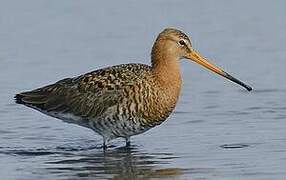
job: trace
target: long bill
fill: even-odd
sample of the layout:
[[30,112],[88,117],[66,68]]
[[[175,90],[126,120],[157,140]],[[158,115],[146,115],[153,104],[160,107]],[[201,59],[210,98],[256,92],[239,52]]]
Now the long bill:
[[192,48],[191,47],[190,52],[187,57],[187,58],[194,61],[199,64],[216,73],[238,84],[242,86],[249,91],[253,90],[251,89],[253,88],[247,85],[241,81],[235,78],[226,72],[224,71],[220,68],[214,65],[209,62],[204,58],[197,52]]

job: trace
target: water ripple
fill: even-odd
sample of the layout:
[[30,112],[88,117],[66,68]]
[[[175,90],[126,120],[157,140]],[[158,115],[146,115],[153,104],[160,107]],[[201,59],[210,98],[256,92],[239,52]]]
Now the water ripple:
[[249,144],[239,143],[235,143],[231,144],[226,144],[220,145],[221,148],[228,149],[232,149],[245,148],[251,146]]
[[0,154],[12,155],[27,156],[32,156],[32,157],[36,156],[40,156],[56,154],[68,154],[63,152],[52,151],[48,149],[13,149],[15,148],[11,149],[3,149],[3,146],[0,151]]
[[49,165],[46,169],[51,173],[61,175],[67,175],[71,178],[84,177],[92,177],[101,178],[101,174],[106,177],[107,174],[114,179],[136,179],[161,177],[170,177],[174,178],[180,176],[190,170],[187,169],[179,168],[176,167],[166,168],[159,167],[164,164],[166,165],[174,159],[179,158],[168,152],[166,153],[148,153],[144,151],[139,150],[136,146],[131,146],[130,148],[122,147],[117,148],[113,149],[109,149],[106,151],[99,151],[95,150],[83,153],[76,156],[70,156],[64,159],[47,161],[46,164]]

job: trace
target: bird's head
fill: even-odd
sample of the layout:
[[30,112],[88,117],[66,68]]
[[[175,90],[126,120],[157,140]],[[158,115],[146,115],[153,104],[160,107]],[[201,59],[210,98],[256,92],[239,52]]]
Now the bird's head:
[[[152,52],[152,56],[156,56],[162,59],[176,59],[174,60],[187,59],[193,61],[214,72],[240,85],[247,89],[249,91],[253,90],[252,89],[252,88],[241,81],[235,78],[220,68],[211,63],[205,58],[196,51],[193,47],[189,37],[186,34],[179,30],[172,28],[166,28],[159,34],[153,47]],[[171,56],[171,58],[163,57],[165,56]],[[164,51],[164,54],[159,52]]]

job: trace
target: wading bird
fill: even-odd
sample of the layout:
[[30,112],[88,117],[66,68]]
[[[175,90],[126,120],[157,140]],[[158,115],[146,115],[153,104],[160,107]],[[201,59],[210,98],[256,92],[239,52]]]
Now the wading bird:
[[172,28],[167,28],[159,34],[153,46],[151,54],[151,65],[139,64],[123,64],[96,70],[76,77],[63,79],[53,84],[30,91],[18,93],[15,97],[16,102],[28,106],[48,115],[62,120],[69,123],[74,123],[92,129],[103,137],[103,147],[106,148],[108,141],[120,137],[125,138],[127,147],[130,143],[130,137],[134,135],[140,134],[160,124],[167,119],[176,105],[181,89],[182,82],[179,63],[181,59],[188,59],[195,62],[220,75],[238,84],[251,91],[252,88],[209,62],[197,52],[193,48],[190,40],[186,34],[179,30]]

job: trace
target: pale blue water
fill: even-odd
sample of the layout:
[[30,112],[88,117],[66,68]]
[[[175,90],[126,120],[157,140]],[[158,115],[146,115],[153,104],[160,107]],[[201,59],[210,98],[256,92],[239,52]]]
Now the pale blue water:
[[[286,52],[286,22],[285,1],[241,1],[227,0],[213,1],[161,0],[149,2],[141,1],[106,1],[100,3],[96,1],[50,1],[0,1],[0,171],[1,179],[111,179],[154,179],[158,178],[175,179],[247,179],[251,180],[286,179],[286,85],[285,80]],[[99,147],[102,142],[101,137],[87,129],[65,123],[14,103],[13,98],[15,93],[36,88],[53,82],[63,78],[73,76],[109,65],[131,62],[149,63],[150,48],[157,34],[164,28],[169,26],[180,28],[192,37],[193,46],[204,55],[233,75],[251,85],[255,90],[249,93],[238,86],[205,70],[198,65],[186,61],[182,62],[184,84],[181,98],[172,116],[162,125],[132,139],[132,149],[123,148],[124,140],[116,140],[112,142],[113,147],[104,153]]]

